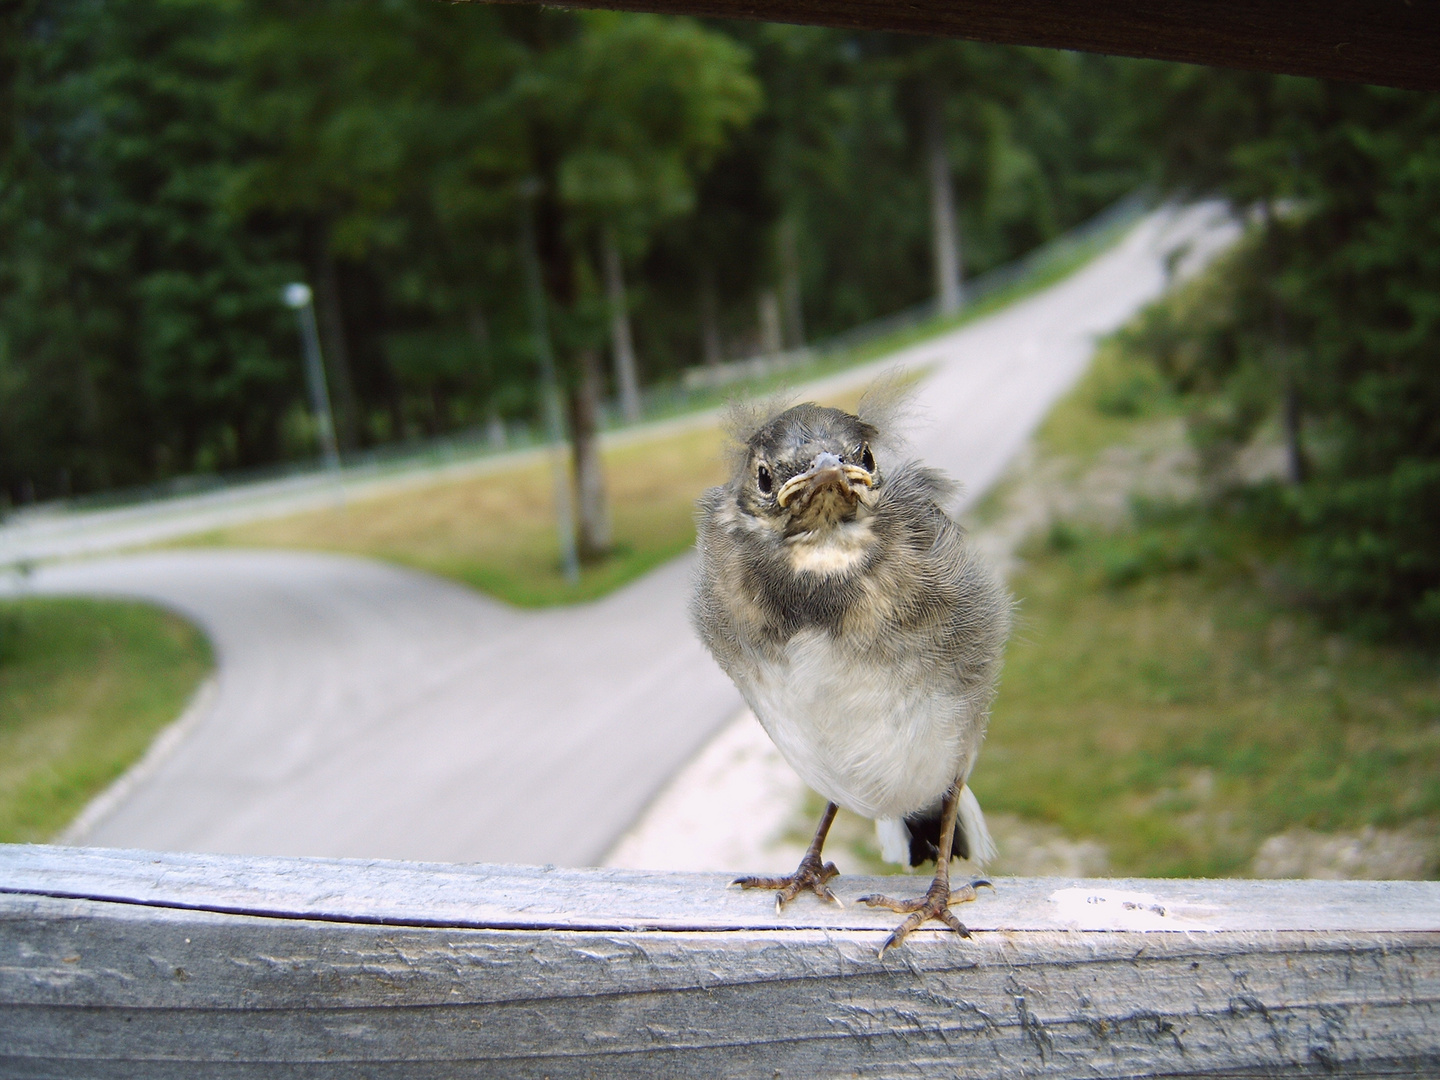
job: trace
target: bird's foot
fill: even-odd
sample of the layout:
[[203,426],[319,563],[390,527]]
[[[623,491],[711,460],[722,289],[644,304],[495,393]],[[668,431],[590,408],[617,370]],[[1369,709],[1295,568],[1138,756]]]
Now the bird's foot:
[[826,884],[840,873],[833,862],[821,864],[819,857],[808,854],[802,860],[794,873],[785,877],[762,877],[748,876],[735,879],[732,884],[744,889],[777,889],[776,900],[776,914],[782,910],[784,905],[806,890],[814,892],[818,896],[839,906],[844,906]]
[[925,896],[916,899],[900,900],[877,894],[862,896],[858,901],[873,907],[881,907],[900,913],[908,913],[906,917],[887,938],[880,948],[878,955],[882,958],[888,949],[899,944],[914,930],[930,919],[941,921],[963,937],[971,937],[970,932],[949,908],[951,904],[975,900],[977,887],[991,886],[989,881],[979,880],[959,886],[951,886],[946,875],[937,874]]

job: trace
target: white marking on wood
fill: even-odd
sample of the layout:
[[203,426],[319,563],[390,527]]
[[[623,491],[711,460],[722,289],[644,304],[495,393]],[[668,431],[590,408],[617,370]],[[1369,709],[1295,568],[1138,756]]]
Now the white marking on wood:
[[1076,929],[1096,931],[1135,931],[1208,930],[1213,928],[1193,916],[1217,911],[1212,905],[1198,905],[1175,899],[1168,899],[1146,892],[1106,888],[1072,887],[1057,890],[1048,898],[1059,908],[1059,918]]

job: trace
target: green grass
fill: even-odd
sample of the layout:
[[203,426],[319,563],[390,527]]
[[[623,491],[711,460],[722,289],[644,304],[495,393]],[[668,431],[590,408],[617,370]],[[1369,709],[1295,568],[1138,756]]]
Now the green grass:
[[554,474],[549,462],[540,461],[472,477],[354,501],[341,508],[326,509],[219,530],[191,540],[194,544],[294,548],[343,552],[386,560],[452,578],[517,606],[538,607],[589,600],[602,596],[685,550],[694,540],[694,503],[701,490],[722,480],[721,432],[712,426],[610,449],[604,453],[615,548],[609,558],[583,568],[579,585],[567,584],[562,574],[554,511]]
[[[210,546],[256,546],[334,551],[382,559],[451,578],[517,606],[532,608],[587,601],[603,596],[688,549],[694,542],[695,499],[707,488],[724,480],[723,435],[718,423],[610,448],[603,453],[614,541],[611,556],[583,568],[578,585],[568,584],[562,575],[554,512],[554,475],[549,462],[533,461],[513,468],[354,501],[347,505],[223,529],[190,539],[187,544]],[[856,392],[828,398],[825,403],[854,409],[860,395]]]
[[[1022,604],[991,729],[972,783],[986,808],[1057,825],[1070,835],[1105,843],[1115,872],[1165,876],[1244,874],[1265,837],[1299,827],[1330,833],[1364,827],[1409,827],[1434,836],[1440,823],[1440,657],[1423,651],[1370,644],[1334,632],[1286,586],[1285,559],[1289,539],[1241,502],[1167,502],[1135,503],[1129,519],[1116,527],[1061,519],[1029,541],[1011,587]],[[1181,414],[1181,407],[1144,362],[1113,341],[1102,348],[1087,378],[1049,417],[1036,443],[1059,477],[1079,478],[1113,448],[1136,444]]]
[[1300,826],[1324,832],[1421,824],[1429,830],[1440,817],[1440,670],[1434,656],[1360,643],[1328,633],[1316,617],[1289,605],[1266,584],[1260,543],[1244,530],[1189,509],[1173,511],[1118,535],[1076,529],[1052,533],[1029,549],[1026,566],[1011,584],[1023,603],[988,741],[972,782],[986,808],[1055,824],[1072,836],[1096,838],[1106,845],[1116,872],[1152,875],[1210,876],[1244,873],[1265,837]]
[[1044,456],[1065,458],[1072,467],[1089,467],[1106,449],[1135,442],[1138,430],[1162,420],[1182,417],[1185,409],[1153,368],[1130,353],[1113,337],[1100,345],[1084,380],[1052,410],[1037,435],[1037,446]]
[[97,794],[140,757],[158,731],[176,718],[212,665],[210,649],[202,635],[178,617],[138,603],[78,599],[30,598],[0,601],[0,842],[41,842],[53,838]]

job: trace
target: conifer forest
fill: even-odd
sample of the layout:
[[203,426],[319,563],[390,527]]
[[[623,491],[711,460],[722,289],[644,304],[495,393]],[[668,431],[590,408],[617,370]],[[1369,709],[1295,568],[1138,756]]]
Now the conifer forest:
[[1156,311],[1135,332],[1169,390],[1191,402],[1190,433],[1204,456],[1278,430],[1287,449],[1285,479],[1223,495],[1294,540],[1315,600],[1387,635],[1440,637],[1440,96],[1399,90],[1054,51],[772,24],[411,0],[20,0],[0,11],[0,510],[189,476],[259,469],[314,458],[317,440],[287,283],[311,285],[341,455],[500,424],[540,425],[543,409],[536,315],[544,319],[572,435],[595,430],[597,402],[633,414],[637,390],[674,382],[685,369],[803,345],[929,300],[953,307],[969,278],[1021,256],[1137,190],[1157,200],[1223,197],[1250,226],[1227,278],[1198,311]]

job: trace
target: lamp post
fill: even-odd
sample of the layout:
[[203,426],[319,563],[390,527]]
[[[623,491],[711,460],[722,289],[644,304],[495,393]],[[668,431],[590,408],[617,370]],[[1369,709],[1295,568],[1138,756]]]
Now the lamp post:
[[540,191],[540,180],[530,176],[519,186],[520,202],[521,255],[526,282],[535,346],[541,367],[543,405],[548,439],[552,448],[558,538],[565,580],[572,585],[579,582],[579,566],[568,472],[564,458],[564,430],[555,365],[548,328],[548,320],[533,218],[533,204]]
[[295,282],[286,286],[282,293],[283,302],[296,312],[305,359],[306,378],[313,412],[318,426],[323,460],[328,469],[338,474],[340,463],[330,400],[324,370],[311,288],[303,282]]

